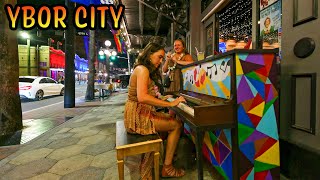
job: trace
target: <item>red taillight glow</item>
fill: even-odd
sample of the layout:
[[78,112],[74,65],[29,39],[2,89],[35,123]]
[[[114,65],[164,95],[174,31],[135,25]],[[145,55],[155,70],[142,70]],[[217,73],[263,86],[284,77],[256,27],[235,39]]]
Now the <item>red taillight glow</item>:
[[32,86],[23,86],[19,87],[19,90],[28,90],[32,88]]
[[120,83],[120,80],[117,80],[118,83]]

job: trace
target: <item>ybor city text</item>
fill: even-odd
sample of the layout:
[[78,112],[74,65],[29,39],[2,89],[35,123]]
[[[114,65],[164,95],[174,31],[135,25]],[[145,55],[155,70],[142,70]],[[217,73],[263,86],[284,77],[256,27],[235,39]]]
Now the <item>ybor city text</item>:
[[[13,30],[17,30],[18,22],[21,22],[21,28],[25,30],[36,28],[36,27],[42,30],[49,29],[56,29],[63,30],[68,29],[68,22],[67,24],[69,13],[67,7],[63,5],[59,5],[51,6],[43,5],[39,7],[35,7],[31,5],[17,5],[14,7],[9,4],[5,5],[5,10],[7,17],[9,21],[9,28]],[[111,4],[107,5],[100,5],[80,6],[76,6],[72,13],[72,17],[73,25],[78,29],[89,29],[93,30],[98,28],[101,29],[107,29],[107,22],[109,18],[113,29],[119,29],[120,25],[119,24],[123,18],[125,7],[124,5],[120,4],[116,7]]]

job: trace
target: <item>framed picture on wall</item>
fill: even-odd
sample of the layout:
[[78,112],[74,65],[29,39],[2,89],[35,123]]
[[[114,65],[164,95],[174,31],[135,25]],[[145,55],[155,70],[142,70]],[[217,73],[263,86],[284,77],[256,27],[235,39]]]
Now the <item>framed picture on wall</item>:
[[293,7],[294,11],[293,16],[293,26],[297,26],[316,19],[318,18],[318,0],[303,0],[305,1],[297,0],[293,0]]

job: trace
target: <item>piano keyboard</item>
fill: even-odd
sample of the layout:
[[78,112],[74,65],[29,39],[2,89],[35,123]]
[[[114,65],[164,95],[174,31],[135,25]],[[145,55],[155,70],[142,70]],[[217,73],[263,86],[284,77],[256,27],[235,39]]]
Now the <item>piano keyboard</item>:
[[[194,117],[194,109],[186,104],[184,103],[180,103],[176,106],[179,108],[193,117]],[[175,100],[175,98],[168,98],[167,101],[171,102]]]
[[210,104],[200,99],[196,98],[193,97],[186,94],[181,93],[177,96],[182,96],[188,101],[186,102],[191,102],[198,105],[208,105]]

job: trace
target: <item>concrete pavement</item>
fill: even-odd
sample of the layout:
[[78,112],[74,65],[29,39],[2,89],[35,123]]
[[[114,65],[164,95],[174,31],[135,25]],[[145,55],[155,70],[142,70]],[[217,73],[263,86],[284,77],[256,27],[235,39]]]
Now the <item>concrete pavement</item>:
[[[119,93],[118,95],[112,96],[106,100],[95,105],[89,110],[50,130],[36,138],[22,145],[16,147],[16,152],[8,156],[0,161],[0,180],[25,179],[43,179],[47,180],[54,179],[101,179],[105,180],[118,179],[118,174],[115,149],[115,122],[123,119],[124,104],[127,98],[127,93]],[[126,159],[125,164],[125,179],[129,179],[136,180],[140,178],[138,168],[140,160],[140,156],[133,156]],[[182,179],[197,179],[197,173],[195,169],[188,170],[186,175]],[[213,179],[210,175],[208,171],[204,171],[204,179]]]

